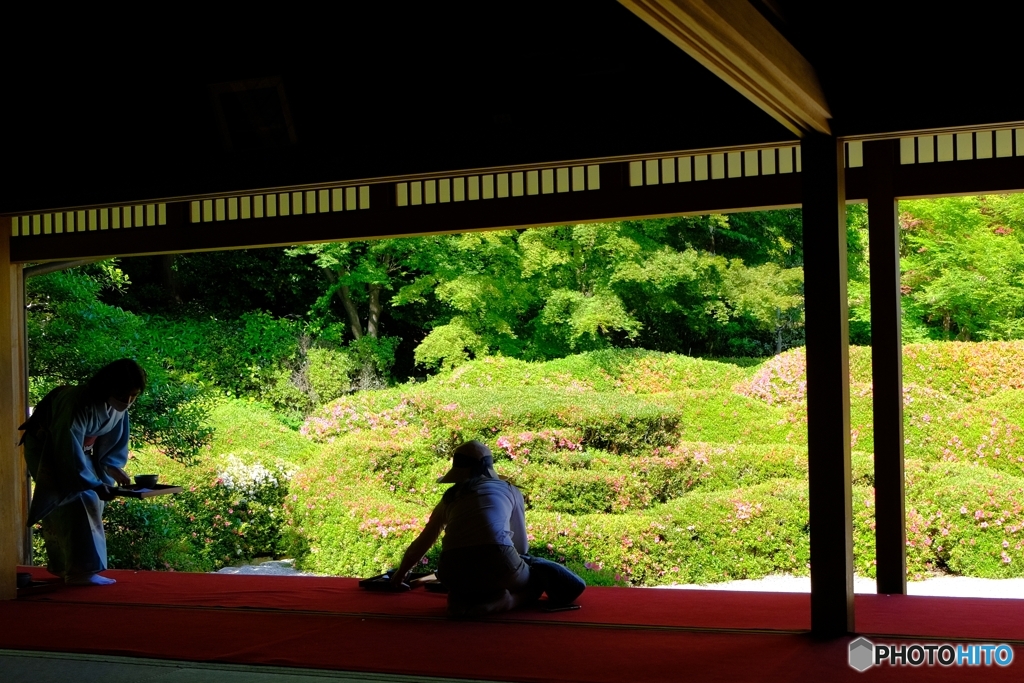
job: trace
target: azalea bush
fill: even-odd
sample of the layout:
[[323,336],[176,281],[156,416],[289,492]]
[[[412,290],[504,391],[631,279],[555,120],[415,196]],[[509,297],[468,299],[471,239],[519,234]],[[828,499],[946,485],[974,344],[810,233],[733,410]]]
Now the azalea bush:
[[772,573],[806,573],[809,555],[805,482],[778,480],[771,483],[747,489],[691,494],[655,510],[635,515],[591,515],[571,516],[552,513],[535,513],[528,519],[533,551],[558,561],[599,563],[634,585],[656,585],[670,583],[702,583],[734,579],[757,578]]
[[107,535],[108,566],[113,569],[124,569],[201,571],[206,567],[205,563],[194,554],[192,545],[187,540],[188,531],[181,517],[175,513],[174,506],[165,500],[141,500],[118,498],[106,504],[104,512],[104,524]]
[[[293,433],[287,430],[276,440],[266,440],[266,430],[280,424],[275,420],[261,420],[259,412],[250,410],[246,419],[239,419],[239,403],[218,406],[213,412],[216,421],[232,421],[206,449],[207,457],[197,464],[188,465],[170,458],[151,446],[132,453],[126,468],[129,473],[158,473],[162,482],[183,486],[182,493],[143,500],[116,499],[106,506],[105,521],[112,566],[120,568],[210,571],[255,558],[279,556],[283,551],[284,504],[293,474],[307,454],[287,437]],[[247,438],[249,429],[263,431],[251,440]]]

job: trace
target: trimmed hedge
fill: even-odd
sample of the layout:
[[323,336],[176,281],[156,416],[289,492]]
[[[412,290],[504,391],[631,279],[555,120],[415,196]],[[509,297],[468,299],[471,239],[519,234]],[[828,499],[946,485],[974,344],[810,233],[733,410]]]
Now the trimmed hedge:
[[681,355],[636,349],[611,349],[578,354],[542,363],[534,363],[501,357],[489,357],[467,363],[431,379],[429,384],[448,389],[537,387],[570,392],[593,391],[605,392],[614,391],[631,394],[649,394],[729,386],[750,374],[749,359],[738,359],[736,363],[694,358]]

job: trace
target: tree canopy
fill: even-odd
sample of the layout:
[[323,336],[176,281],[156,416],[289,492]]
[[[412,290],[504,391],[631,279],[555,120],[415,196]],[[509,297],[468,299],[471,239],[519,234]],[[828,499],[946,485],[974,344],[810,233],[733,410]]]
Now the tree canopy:
[[[295,326],[305,338],[294,363],[305,363],[306,349],[329,348],[349,355],[358,386],[369,387],[424,374],[488,355],[544,360],[601,348],[628,347],[706,356],[766,356],[803,344],[802,222],[799,209],[605,223],[311,245],[289,248],[123,259],[116,268],[125,281],[98,293],[102,301],[133,313],[179,319],[237,320],[258,310]],[[1022,194],[901,202],[901,257],[905,339],[909,341],[935,339],[1010,339],[1024,336],[1024,248],[1021,242],[1024,202]],[[868,284],[868,226],[865,206],[848,205],[850,335],[853,343],[870,342],[870,294]]]

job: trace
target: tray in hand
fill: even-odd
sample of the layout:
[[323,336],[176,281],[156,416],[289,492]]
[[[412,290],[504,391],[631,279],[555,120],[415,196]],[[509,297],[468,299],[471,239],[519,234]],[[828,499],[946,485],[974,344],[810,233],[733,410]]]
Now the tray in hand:
[[156,484],[150,487],[134,484],[135,485],[123,486],[112,489],[115,496],[142,499],[150,498],[156,496],[179,493],[183,490],[181,486],[177,486],[164,484]]

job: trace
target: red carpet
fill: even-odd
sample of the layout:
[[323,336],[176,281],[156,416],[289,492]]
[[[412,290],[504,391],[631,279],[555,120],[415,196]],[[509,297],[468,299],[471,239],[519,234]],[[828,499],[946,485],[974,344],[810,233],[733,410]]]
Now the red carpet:
[[[112,570],[105,574],[118,580],[117,584],[98,590],[91,587],[62,587],[53,593],[43,593],[24,599],[46,602],[101,602],[119,604],[252,608],[398,616],[405,618],[444,618],[445,596],[420,589],[404,594],[374,592],[357,589],[357,579],[308,577],[267,577],[263,576],[120,571]],[[585,608],[574,612],[547,613],[537,610],[510,613],[495,618],[504,621],[533,621],[711,628],[716,629],[767,629],[787,631],[809,630],[809,595],[773,593],[770,600],[753,600],[750,596],[735,592],[669,591],[662,589],[607,588],[598,590],[590,589],[580,599]],[[22,568],[18,571],[32,571],[36,579],[52,578],[44,569]]]
[[[398,595],[360,591],[350,579],[206,575],[112,571],[119,584],[102,588],[63,588],[0,604],[0,648],[27,649],[499,680],[536,681],[614,681],[863,680],[862,675],[881,680],[1024,680],[1024,655],[1008,667],[876,667],[861,675],[847,666],[848,637],[820,643],[799,631],[807,628],[808,595],[675,590],[591,588],[580,598],[580,611],[556,613],[528,611],[480,621],[454,621],[443,618],[444,596],[419,591]],[[940,642],[961,637],[989,642],[1024,641],[1023,601],[889,596],[857,596],[858,629],[864,633],[903,634],[905,642]],[[876,642],[889,643],[893,638],[873,637]]]

